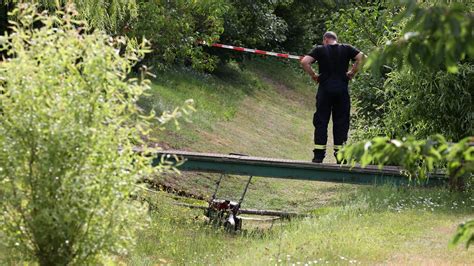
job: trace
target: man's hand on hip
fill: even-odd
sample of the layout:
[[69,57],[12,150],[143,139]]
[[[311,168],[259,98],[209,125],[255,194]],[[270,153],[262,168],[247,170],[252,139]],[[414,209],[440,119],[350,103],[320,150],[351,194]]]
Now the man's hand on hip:
[[315,74],[311,76],[314,81],[318,84],[319,84],[319,75],[317,74]]
[[303,68],[311,77],[316,83],[319,83],[319,75],[311,68],[311,64],[315,62],[315,58],[312,57],[307,55],[303,57],[300,62]]
[[351,71],[348,71],[346,74],[346,75],[350,81],[355,75],[355,72]]

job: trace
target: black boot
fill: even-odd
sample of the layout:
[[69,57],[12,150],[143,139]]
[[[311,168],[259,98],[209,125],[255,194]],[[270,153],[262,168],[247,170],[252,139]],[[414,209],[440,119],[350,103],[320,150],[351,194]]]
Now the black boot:
[[322,163],[325,156],[325,150],[319,149],[315,149],[313,150],[314,156],[312,160],[313,163]]

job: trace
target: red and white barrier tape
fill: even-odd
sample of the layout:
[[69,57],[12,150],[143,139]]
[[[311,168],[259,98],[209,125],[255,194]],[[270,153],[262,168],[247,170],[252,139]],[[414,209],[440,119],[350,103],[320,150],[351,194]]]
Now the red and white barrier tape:
[[[252,49],[241,47],[228,45],[216,43],[212,44],[209,46],[215,47],[233,50],[238,51],[251,53],[265,55],[280,57],[285,58],[301,60],[304,56],[300,56],[283,53],[278,53],[261,50],[256,49]],[[206,43],[205,42],[201,42],[201,44],[210,45]]]

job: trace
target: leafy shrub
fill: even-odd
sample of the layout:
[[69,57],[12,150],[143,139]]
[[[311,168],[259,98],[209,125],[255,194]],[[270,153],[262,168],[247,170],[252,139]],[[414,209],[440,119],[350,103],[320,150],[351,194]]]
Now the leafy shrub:
[[390,73],[385,85],[384,122],[384,130],[386,135],[399,138],[407,135],[411,135],[419,139],[425,138],[433,134],[441,134],[449,140],[458,141],[463,138],[474,135],[474,90],[474,64],[466,62],[458,65],[459,72],[455,73],[440,71],[433,72],[428,69],[424,71],[414,71],[408,68]]
[[[218,38],[221,43],[258,49],[266,49],[268,50],[279,49],[279,44],[286,39],[287,29],[287,23],[280,17],[275,14],[275,9],[278,4],[283,1],[262,0],[258,1],[248,0],[225,0],[227,7],[225,14],[222,18],[223,22],[223,31]],[[240,61],[253,55],[246,53],[238,53],[222,49],[212,49],[206,49],[207,53],[219,57],[220,63],[225,63],[232,59]]]
[[[473,17],[469,15],[468,6],[427,3],[416,5],[415,1],[408,1],[408,4],[374,3],[360,4],[340,10],[334,14],[337,19],[329,20],[326,25],[338,32],[341,40],[354,44],[364,51],[372,51],[369,57],[368,64],[377,75],[361,74],[350,86],[356,112],[353,117],[351,139],[356,141],[383,135],[393,138],[401,138],[407,135],[422,139],[438,133],[442,134],[449,140],[456,141],[474,134],[474,116],[472,88],[473,66],[469,58],[470,48],[466,42],[472,38],[471,26]],[[449,37],[451,31],[453,35]]]
[[262,1],[240,0],[227,0],[230,4],[230,8],[225,17],[225,30],[221,38],[225,42],[232,43],[236,45],[244,45],[249,47],[266,48],[273,47],[277,44],[286,39],[287,23],[282,19],[274,14],[277,1],[266,0]]
[[398,32],[400,27],[395,18],[400,9],[392,3],[376,1],[371,2],[355,4],[342,8],[333,14],[326,22],[326,28],[336,32],[341,42],[348,43],[354,46],[368,54],[383,42],[394,37]]
[[[77,17],[85,20],[93,27],[98,29],[105,30],[110,33],[121,33],[127,30],[128,25],[138,16],[138,10],[136,0],[109,0],[105,1],[87,0],[82,0],[78,1],[72,0],[42,0],[40,1],[29,1],[36,3],[39,8],[52,11],[63,8],[70,3],[74,3],[77,11]],[[12,7],[19,3],[26,2],[28,1],[16,0],[4,0],[0,5],[8,4]],[[14,17],[9,18],[13,19]]]
[[196,69],[205,70],[211,70],[215,67],[216,59],[203,51],[203,47],[198,45],[198,41],[204,41],[208,43],[212,43],[218,39],[223,30],[223,16],[228,7],[224,0],[186,1],[176,1],[155,0],[151,1],[139,1],[139,15],[137,21],[129,35],[140,39],[144,37],[150,40],[152,45],[155,64],[162,67],[166,64],[175,63],[190,63]]
[[352,102],[355,113],[351,117],[351,141],[358,141],[371,138],[375,136],[382,136],[385,132],[384,121],[383,121],[386,110],[386,95],[384,86],[384,79],[375,77],[366,73],[360,73],[354,82],[350,85]]
[[402,140],[391,139],[387,137],[377,137],[370,140],[356,143],[343,148],[339,157],[352,163],[359,162],[363,167],[370,164],[377,164],[381,166],[394,162],[406,169],[410,178],[427,178],[431,172],[438,168],[442,168],[446,166],[447,174],[450,179],[451,188],[460,190],[469,189],[466,185],[471,185],[468,182],[472,181],[472,173],[474,170],[474,147],[469,144],[470,138],[466,138],[455,144],[449,144],[443,136],[439,135],[435,135],[425,140],[417,140],[412,137]]
[[470,245],[474,243],[474,220],[471,220],[459,225],[457,231],[450,244],[453,246],[458,244],[462,242],[465,242],[466,248],[469,248]]
[[[30,259],[38,261],[40,265],[66,265],[72,263],[91,263],[98,255],[110,252],[122,252],[133,239],[135,228],[144,224],[142,207],[129,200],[130,195],[134,193],[136,179],[152,170],[149,161],[131,149],[140,144],[147,125],[136,105],[138,98],[148,87],[148,80],[127,79],[127,74],[133,64],[143,56],[147,49],[142,44],[136,49],[129,45],[120,52],[126,41],[122,38],[112,38],[101,32],[86,33],[88,28],[74,17],[74,10],[50,16],[39,14],[32,7],[21,5],[15,14],[18,18],[11,35],[3,37],[2,50],[6,50],[9,58],[0,62],[0,153],[0,206],[2,210],[0,225],[6,244],[21,255],[21,260]],[[43,26],[39,28],[31,27],[35,23]]]
[[474,50],[473,45],[474,37],[472,29],[474,26],[474,17],[472,13],[474,6],[472,2],[461,3],[457,2],[429,1],[418,3],[419,1],[412,0],[404,2],[400,10],[402,11],[398,16],[398,20],[405,20],[401,33],[388,39],[383,46],[379,47],[368,60],[368,64],[376,74],[380,70],[383,64],[391,64],[399,68],[405,65],[409,65],[415,70],[419,69],[423,70],[422,66],[427,66],[434,70],[446,70],[451,73],[456,73],[458,70],[458,63],[463,60],[473,58],[474,54]]
[[408,67],[401,70],[396,70],[389,73],[386,79],[362,73],[352,87],[352,93],[356,112],[353,118],[354,130],[352,135],[355,141],[384,135],[393,138],[400,138],[409,135],[419,139],[426,138],[434,134],[443,134],[448,140],[457,141],[468,136],[474,135],[474,95],[471,89],[474,85],[474,67],[472,63],[466,62],[458,65],[458,73],[451,73],[444,71],[433,72],[428,69],[415,71]]

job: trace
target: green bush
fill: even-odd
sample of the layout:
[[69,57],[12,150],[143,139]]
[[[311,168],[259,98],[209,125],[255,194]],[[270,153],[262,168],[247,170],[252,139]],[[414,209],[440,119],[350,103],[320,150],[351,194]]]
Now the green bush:
[[[37,0],[33,1],[15,0],[3,0],[0,5],[8,5],[12,10],[15,5],[27,2],[32,2],[38,5],[38,8],[51,11],[53,12],[58,9],[63,9],[67,4],[74,3],[79,18],[87,21],[92,27],[116,34],[126,32],[132,21],[134,21],[138,15],[137,0],[109,0],[105,1],[87,0]],[[9,18],[13,20],[15,16]],[[4,20],[1,17],[0,20]]]
[[334,11],[329,2],[309,0],[286,0],[282,1],[279,1],[274,13],[285,21],[287,25],[286,38],[281,42],[280,40],[281,51],[286,51],[297,54],[306,54],[316,43],[320,43],[325,30],[325,22],[334,12]]
[[472,121],[474,116],[472,87],[473,69],[472,61],[468,56],[471,48],[466,42],[473,37],[469,27],[472,23],[472,16],[469,16],[469,5],[463,6],[456,4],[448,5],[433,2],[416,5],[415,1],[408,1],[408,4],[378,3],[367,3],[341,9],[333,15],[338,19],[329,20],[325,25],[338,33],[341,41],[353,44],[370,54],[368,64],[378,75],[360,74],[351,86],[351,92],[356,112],[353,116],[351,138],[356,141],[377,136],[388,136],[392,138],[400,138],[409,135],[422,139],[438,133],[444,135],[448,140],[455,141],[474,134],[474,125]]
[[404,168],[410,178],[419,179],[427,178],[434,170],[441,168],[446,168],[446,172],[452,189],[463,190],[470,189],[471,182],[473,177],[472,173],[474,169],[474,147],[470,146],[469,142],[472,138],[466,138],[457,143],[452,144],[448,143],[444,137],[440,135],[435,135],[425,140],[417,140],[412,137],[401,140],[391,139],[387,137],[377,137],[367,141],[358,142],[343,148],[339,156],[340,159],[345,159],[352,163],[358,162],[364,167],[370,164],[377,164],[381,166],[394,163]]
[[466,248],[467,249],[470,245],[474,243],[474,220],[471,220],[466,222],[459,225],[457,231],[455,235],[451,241],[451,246],[454,246],[462,242],[465,242]]
[[441,134],[449,140],[458,141],[466,137],[474,135],[474,90],[474,64],[466,62],[457,66],[459,71],[455,74],[444,71],[438,71],[434,72],[429,70],[415,72],[408,68],[390,73],[385,85],[384,97],[387,101],[383,104],[385,112],[383,121],[385,134],[389,136],[399,138],[403,136],[411,135],[419,139],[425,138],[433,134]]
[[386,34],[377,44],[377,48],[372,52],[367,61],[366,67],[379,77],[382,71],[384,78],[388,78],[383,85],[383,93],[378,94],[382,102],[376,102],[377,109],[384,111],[380,116],[375,118],[383,117],[380,125],[383,129],[383,134],[399,138],[409,134],[419,138],[426,138],[433,134],[440,133],[451,140],[457,141],[467,136],[474,134],[474,129],[472,119],[474,115],[472,104],[473,100],[472,89],[473,66],[472,55],[472,28],[474,21],[472,14],[473,4],[466,4],[431,1],[421,3],[412,0],[396,4],[397,17],[391,20],[396,27],[384,27],[390,34]]
[[220,39],[226,43],[237,45],[243,45],[247,47],[252,47],[261,49],[274,47],[286,39],[287,25],[285,21],[274,13],[275,8],[280,1],[263,0],[259,1],[245,0],[225,0],[231,5],[224,18],[225,24],[225,30]]
[[[0,206],[2,210],[0,221],[2,241],[14,251],[11,255],[21,255],[20,260],[35,260],[41,265],[65,265],[73,263],[88,264],[109,252],[123,252],[132,239],[136,228],[144,224],[143,207],[130,199],[136,188],[135,184],[138,178],[151,170],[149,159],[133,152],[132,148],[140,144],[147,125],[136,105],[138,98],[148,87],[148,80],[127,79],[127,74],[134,63],[142,57],[146,51],[144,44],[133,48],[121,38],[112,38],[101,32],[90,32],[83,23],[76,21],[73,10],[50,16],[37,13],[34,8],[23,5],[15,14],[18,18],[11,35],[2,37],[2,50],[6,50],[9,58],[0,62],[0,120]],[[33,25],[44,25],[39,28]]]
[[474,17],[472,13],[474,5],[471,1],[464,2],[448,1],[425,1],[423,2],[412,0],[402,2],[397,21],[403,21],[403,27],[398,35],[392,36],[369,57],[368,64],[375,73],[379,72],[383,64],[390,64],[399,69],[406,65],[410,66],[415,70],[423,70],[422,66],[428,67],[432,70],[438,70],[447,71],[451,73],[457,73],[459,62],[473,58],[474,54],[474,47],[472,44],[474,40],[473,28],[474,26]]
[[398,33],[400,25],[394,20],[400,9],[392,3],[380,1],[370,1],[366,3],[355,3],[340,9],[333,13],[325,23],[327,30],[335,31],[338,35],[339,41],[344,43],[348,43],[368,54],[378,46]]
[[193,68],[201,70],[211,70],[215,67],[216,59],[203,51],[203,47],[198,45],[198,41],[204,41],[208,43],[212,43],[218,39],[223,30],[223,16],[228,7],[224,0],[186,1],[173,1],[155,0],[151,1],[138,1],[139,5],[139,15],[137,21],[129,35],[140,39],[144,37],[150,40],[152,45],[154,58],[154,65],[163,67],[165,64],[178,63],[188,63],[192,64]]

